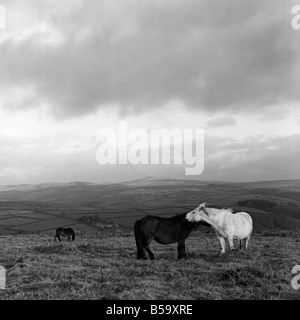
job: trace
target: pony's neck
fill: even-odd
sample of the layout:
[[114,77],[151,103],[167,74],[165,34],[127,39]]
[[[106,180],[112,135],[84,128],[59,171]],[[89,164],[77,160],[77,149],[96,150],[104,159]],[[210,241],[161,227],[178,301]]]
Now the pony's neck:
[[217,219],[217,217],[218,217],[223,214],[223,210],[212,208],[204,208],[205,213],[206,213],[211,220],[213,220],[213,221]]

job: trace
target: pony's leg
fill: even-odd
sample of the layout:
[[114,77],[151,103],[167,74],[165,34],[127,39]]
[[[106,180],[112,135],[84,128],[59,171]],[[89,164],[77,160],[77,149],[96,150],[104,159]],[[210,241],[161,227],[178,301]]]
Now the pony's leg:
[[140,231],[140,221],[137,221],[134,225],[134,233],[136,242],[137,250],[137,259],[143,259],[143,260],[147,259],[146,253],[144,248],[145,244],[144,240],[144,236]]
[[147,258],[144,248],[140,249],[138,249],[137,255],[137,259],[139,259],[146,260]]
[[249,242],[250,238],[250,235],[246,238],[245,243],[245,248],[247,251]]
[[142,248],[138,248],[137,253],[137,259],[139,259],[146,260],[147,258],[144,248],[145,247],[140,247]]
[[229,241],[230,250],[233,250],[234,249],[233,236],[229,235],[228,236],[228,243]]
[[178,243],[177,252],[178,250],[178,260],[181,259],[186,258],[185,245],[185,239],[183,240],[179,240]]
[[151,241],[152,243],[153,238],[149,239],[144,245],[144,248],[147,252],[148,253],[151,260],[154,260],[155,258],[154,254],[153,253],[150,249],[150,246],[149,248]]
[[221,254],[224,254],[226,249],[226,243],[224,238],[220,236],[217,237],[219,238],[221,245]]
[[239,246],[242,251],[242,247],[243,239],[240,239],[239,242]]

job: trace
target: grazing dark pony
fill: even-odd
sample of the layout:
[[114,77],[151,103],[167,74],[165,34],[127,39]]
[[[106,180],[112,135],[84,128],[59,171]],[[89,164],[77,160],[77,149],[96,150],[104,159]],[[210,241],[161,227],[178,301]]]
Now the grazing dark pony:
[[71,228],[58,228],[56,231],[56,235],[54,239],[55,242],[57,237],[59,241],[61,241],[60,237],[62,236],[64,237],[68,237],[67,240],[68,241],[74,241],[75,239],[75,233],[73,229]]
[[198,223],[188,221],[186,217],[187,213],[182,214],[167,218],[149,215],[135,222],[134,227],[134,232],[137,249],[137,259],[147,259],[146,250],[151,260],[156,259],[149,247],[150,243],[154,240],[160,244],[166,245],[178,242],[177,252],[178,250],[178,259],[186,258],[185,247],[185,241],[188,237],[193,229],[194,229],[200,224],[212,225],[217,228],[212,222],[204,217],[201,222],[196,222]]

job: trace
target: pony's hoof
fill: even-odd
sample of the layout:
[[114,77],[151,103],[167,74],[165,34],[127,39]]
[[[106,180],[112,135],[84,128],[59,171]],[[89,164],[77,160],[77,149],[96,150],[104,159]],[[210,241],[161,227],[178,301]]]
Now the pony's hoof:
[[147,256],[139,257],[141,256],[137,257],[137,260],[147,260]]

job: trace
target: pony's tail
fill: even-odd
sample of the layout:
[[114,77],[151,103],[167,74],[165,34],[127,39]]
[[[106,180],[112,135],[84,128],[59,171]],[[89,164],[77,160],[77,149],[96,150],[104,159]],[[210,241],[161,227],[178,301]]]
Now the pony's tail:
[[72,241],[76,240],[75,239],[75,232],[73,232],[72,237]]
[[142,238],[140,232],[140,222],[139,220],[135,222],[134,227],[134,232],[137,249],[137,259],[143,259],[145,256],[145,250],[144,250]]

